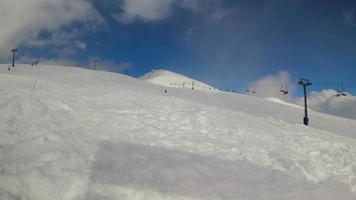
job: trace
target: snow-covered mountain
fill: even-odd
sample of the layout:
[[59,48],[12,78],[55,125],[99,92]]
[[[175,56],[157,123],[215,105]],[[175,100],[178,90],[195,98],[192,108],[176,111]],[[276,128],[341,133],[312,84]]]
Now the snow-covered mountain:
[[165,70],[164,70],[152,70],[152,71],[139,78],[139,79],[148,81],[149,82],[155,84],[169,87],[182,88],[201,90],[216,90],[215,88],[209,85],[204,83],[185,76],[169,71]]
[[303,115],[302,109],[249,96],[222,92],[211,92],[203,90],[184,90],[177,88],[170,88],[168,93],[164,93],[165,87],[119,74],[89,70],[71,67],[18,65],[9,72],[6,65],[0,65],[0,199],[42,200],[103,200],[126,199],[209,199],[350,199],[356,199],[356,121],[310,111],[310,127],[306,127],[301,124]]

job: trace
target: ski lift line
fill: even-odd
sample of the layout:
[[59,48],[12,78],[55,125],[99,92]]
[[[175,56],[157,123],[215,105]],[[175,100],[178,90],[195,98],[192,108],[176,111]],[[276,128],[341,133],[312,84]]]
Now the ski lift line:
[[[237,91],[241,91],[254,94],[257,93],[256,89],[261,88],[278,88],[281,93],[285,95],[289,93],[288,88],[284,89],[285,88],[280,86],[284,85],[287,86],[287,85],[292,83],[282,82],[274,82],[270,84],[261,84],[256,88],[253,84],[249,85],[243,84],[245,85],[239,84],[219,84],[215,85],[215,88],[220,88],[220,90],[229,90],[233,91],[233,90]],[[338,85],[342,85],[343,91],[346,95],[346,89],[352,89],[356,88],[356,83],[350,82],[345,83],[339,82],[329,82],[317,81],[312,83],[314,86],[325,87],[335,88],[335,84],[338,88]],[[341,94],[340,94],[340,96],[346,96]],[[340,91],[337,88],[336,91]],[[224,89],[221,88],[226,88]]]
[[323,82],[315,82],[315,84],[313,83],[315,85],[334,85],[343,84],[343,85],[348,87],[351,86],[356,86],[356,83],[339,82],[327,82],[329,83]]
[[[247,85],[245,84],[212,84],[219,87],[244,87]],[[270,86],[280,87],[281,84],[290,84],[287,82],[276,82],[269,84],[265,84],[263,85]],[[252,83],[251,85],[253,85]]]
[[[272,87],[280,87],[281,84],[285,84],[283,85],[287,84],[282,82],[278,84],[264,84],[261,86]],[[343,84],[344,87],[356,87],[356,84]],[[319,83],[314,84],[313,82],[313,85],[337,85],[338,83],[322,84],[317,84]],[[237,86],[239,85],[235,85],[233,86]],[[225,86],[227,86],[226,84]]]
[[[262,84],[257,87],[274,87],[278,88],[282,85],[280,84],[286,85],[287,83],[282,82],[278,84]],[[243,85],[216,85],[216,86],[224,88],[231,87],[231,88],[236,87],[246,87]],[[324,86],[326,85],[331,86],[341,84],[339,83],[331,83],[325,84],[317,83],[316,81],[315,85],[313,81],[313,85],[316,86]],[[351,88],[356,87],[356,83],[354,84],[347,83],[343,83],[342,86],[346,88],[353,87]]]

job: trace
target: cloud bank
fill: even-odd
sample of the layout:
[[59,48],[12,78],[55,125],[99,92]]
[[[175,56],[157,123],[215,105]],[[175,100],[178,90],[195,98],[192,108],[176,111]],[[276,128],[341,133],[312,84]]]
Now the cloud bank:
[[208,14],[208,18],[215,21],[219,21],[227,16],[234,10],[230,8],[226,9],[221,5],[221,0],[122,0],[120,8],[121,8],[121,12],[118,14],[113,14],[114,19],[118,20],[120,22],[127,24],[134,22],[137,20],[141,20],[145,22],[154,21],[158,21],[164,19],[168,17],[172,14],[174,6],[175,7],[188,10],[197,13],[203,13]]
[[[251,94],[262,98],[273,97],[286,101],[290,102],[293,101],[293,95],[295,88],[295,84],[291,79],[289,73],[286,71],[279,71],[277,74],[273,75],[268,75],[260,79],[249,84],[249,88],[252,92],[253,91],[257,93],[253,93],[249,92],[248,94]],[[281,91],[281,87],[288,90],[288,94],[284,95]]]
[[111,60],[102,60],[96,65],[96,69],[101,71],[116,72],[124,72],[131,69],[132,67],[132,63],[128,62],[115,62]]
[[[11,48],[19,47],[21,45],[47,45],[47,42],[53,42],[53,40],[47,40],[37,41],[41,33],[46,32],[50,34],[62,31],[62,28],[74,23],[99,22],[103,20],[96,10],[89,1],[83,0],[28,0],[24,1],[4,0],[0,0],[0,25],[1,29],[0,34],[0,60],[4,60],[9,57]],[[72,39],[68,41],[76,41],[78,47],[83,48],[84,44],[78,41]]]
[[[250,90],[257,92],[255,93],[248,92],[247,94],[264,98],[268,98],[272,97],[272,100],[278,102],[278,99],[288,102],[294,103],[303,107],[304,105],[304,97],[293,97],[296,87],[296,83],[290,79],[290,74],[286,71],[281,71],[274,75],[268,75],[260,79],[249,84]],[[352,119],[356,119],[356,97],[351,95],[347,93],[347,96],[335,96],[339,93],[332,89],[325,89],[319,92],[311,92],[308,98],[308,108],[309,108],[315,111],[333,115]],[[280,87],[281,83],[287,83],[288,87],[289,95],[283,95],[280,91]]]
[[[356,119],[356,97],[349,94],[347,95],[349,96],[339,96],[341,97],[336,96],[337,92],[335,90],[331,89],[325,89],[319,92],[312,92],[309,96],[308,101],[309,108],[315,111],[321,112],[329,114],[348,118],[352,119]],[[304,105],[303,99],[299,98],[296,102],[300,105]]]
[[170,13],[171,7],[175,0],[124,0],[121,7],[123,11],[121,14],[119,14],[113,15],[115,19],[116,19],[121,22],[126,23],[130,23],[134,21],[136,19],[141,19],[145,21],[152,21],[161,19],[167,17]]

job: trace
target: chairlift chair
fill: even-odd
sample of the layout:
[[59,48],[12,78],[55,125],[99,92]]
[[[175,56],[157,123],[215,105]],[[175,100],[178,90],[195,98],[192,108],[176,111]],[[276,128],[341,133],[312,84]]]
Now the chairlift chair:
[[286,83],[286,87],[283,87],[283,85],[281,85],[280,93],[281,91],[284,95],[288,94],[287,85]]
[[289,93],[287,92],[289,91],[282,89],[279,91],[281,92],[285,95]]
[[342,96],[348,96],[348,95],[345,91],[343,84],[342,83],[339,85],[337,85],[337,92],[338,92],[335,96],[339,97]]

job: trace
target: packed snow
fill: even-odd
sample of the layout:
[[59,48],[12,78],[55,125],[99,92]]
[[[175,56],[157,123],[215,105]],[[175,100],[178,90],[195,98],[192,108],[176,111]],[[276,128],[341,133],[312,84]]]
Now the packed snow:
[[163,86],[179,88],[183,88],[201,90],[218,90],[213,87],[209,85],[191,78],[185,76],[180,74],[165,70],[152,70],[152,71],[139,78],[139,79],[148,81],[148,82],[159,85]]
[[18,65],[9,72],[6,65],[0,65],[0,199],[23,200],[57,200],[174,199],[194,200],[201,199],[321,199],[356,199],[356,121],[348,119],[310,111],[310,127],[306,127],[301,124],[303,115],[302,109],[249,96],[210,90],[189,90],[182,88],[171,88],[165,93],[168,87],[114,73],[94,71],[74,67]]

